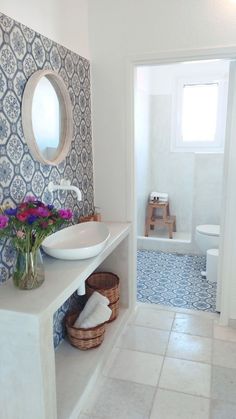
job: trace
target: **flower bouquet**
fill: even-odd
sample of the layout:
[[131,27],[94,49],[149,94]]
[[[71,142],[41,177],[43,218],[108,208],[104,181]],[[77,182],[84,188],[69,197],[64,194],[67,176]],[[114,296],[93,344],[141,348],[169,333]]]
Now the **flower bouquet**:
[[68,223],[72,216],[72,211],[68,209],[55,209],[53,205],[47,205],[31,196],[26,198],[24,202],[20,203],[15,209],[8,206],[0,207],[0,237],[5,237],[10,238],[17,252],[16,264],[13,275],[14,284],[21,289],[33,289],[38,287],[44,282],[44,273],[41,256],[39,248],[45,238],[52,233],[60,228],[63,224]]

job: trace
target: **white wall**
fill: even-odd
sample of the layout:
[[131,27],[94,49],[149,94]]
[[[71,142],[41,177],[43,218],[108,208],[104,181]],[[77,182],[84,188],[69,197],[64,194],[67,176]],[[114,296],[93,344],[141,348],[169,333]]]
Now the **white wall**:
[[225,59],[223,60],[208,60],[180,63],[160,65],[142,66],[138,67],[140,72],[142,73],[143,84],[147,93],[154,95],[165,95],[172,94],[175,87],[175,81],[180,78],[199,77],[209,76],[218,78],[219,77],[228,79],[229,67],[229,61]]
[[135,149],[136,171],[136,188],[137,210],[137,234],[143,236],[145,233],[145,228],[146,206],[148,197],[150,190],[150,141],[150,137],[149,133],[150,129],[150,117],[149,108],[150,96],[144,91],[137,88],[135,100]]
[[86,58],[89,58],[88,25],[88,19],[87,0],[19,0],[0,0],[0,12],[1,12],[35,30],[47,37]]
[[194,184],[193,189],[193,233],[195,230],[196,225],[203,224],[220,224],[221,216],[222,199],[223,165],[223,154],[209,154],[197,153],[195,156]]
[[[136,59],[151,60],[160,56],[200,55],[204,49],[220,48],[227,52],[227,48],[236,47],[235,27],[236,15],[236,4],[231,0],[139,0],[89,0],[89,20],[90,48],[92,60],[93,124],[95,163],[95,202],[102,207],[105,219],[122,220],[132,219],[132,215],[129,211],[130,202],[126,198],[132,195],[131,183],[132,179],[130,165],[131,157],[127,158],[127,150],[132,150],[132,141],[129,128],[130,104],[127,100],[127,91],[130,87],[127,63]],[[236,317],[236,303],[230,314]],[[236,289],[232,288],[229,293],[236,295]]]
[[176,215],[176,224],[178,232],[191,233],[192,229],[193,186],[194,176],[195,162],[193,153],[171,152],[171,132],[172,110],[172,95],[150,95],[151,100],[150,138],[152,152],[150,156],[150,163],[151,173],[149,187],[149,191],[153,190],[168,193],[169,197],[171,215]]
[[[176,215],[178,232],[192,233],[192,242],[189,246],[189,252],[197,252],[198,248],[195,244],[195,231],[196,225],[209,223],[220,224],[220,213],[221,191],[223,172],[223,154],[179,152],[171,152],[172,120],[176,111],[173,107],[176,84],[181,77],[189,78],[193,76],[202,77],[209,75],[214,81],[214,77],[228,80],[229,66],[229,61],[223,60],[210,60],[201,62],[155,66],[138,66],[137,71],[137,89],[143,89],[148,96],[150,105],[148,124],[146,130],[150,144],[150,159],[146,167],[142,165],[139,159],[137,163],[138,169],[138,179],[146,178],[146,169],[149,176],[147,194],[154,190],[169,193],[171,215]],[[142,127],[141,123],[145,124],[146,116],[142,111],[136,118],[138,119],[138,128]],[[137,199],[138,215],[144,210],[139,205],[146,207],[146,200]],[[138,130],[135,130],[135,141],[137,140]],[[138,234],[140,234],[139,223],[138,218]]]
[[127,140],[127,113],[130,105],[127,101],[127,61],[137,58],[147,58],[148,54],[152,56],[169,51],[208,48],[222,46],[229,47],[236,43],[235,32],[236,5],[230,0],[197,0],[173,0],[169,1],[155,0],[101,0],[97,1],[89,0],[89,26],[92,67],[93,121],[95,164],[95,194],[96,204],[102,207],[105,218],[110,219],[124,220],[128,218],[126,199],[130,185],[127,185]]

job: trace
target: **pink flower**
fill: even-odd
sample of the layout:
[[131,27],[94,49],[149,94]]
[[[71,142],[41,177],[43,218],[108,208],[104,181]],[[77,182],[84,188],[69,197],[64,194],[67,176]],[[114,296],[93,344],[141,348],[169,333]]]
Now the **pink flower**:
[[25,233],[22,231],[20,230],[16,232],[16,236],[21,239],[23,239],[25,237]]
[[72,218],[72,211],[69,209],[61,209],[57,211],[59,212],[58,213],[61,218],[64,219],[68,220]]
[[0,215],[0,229],[3,229],[7,227],[8,225],[9,218],[8,217],[4,215]]

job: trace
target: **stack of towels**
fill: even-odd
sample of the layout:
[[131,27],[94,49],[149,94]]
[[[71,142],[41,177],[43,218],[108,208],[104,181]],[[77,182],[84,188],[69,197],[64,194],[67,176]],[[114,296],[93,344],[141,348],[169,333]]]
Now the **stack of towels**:
[[156,202],[154,201],[163,202],[168,202],[168,195],[167,193],[157,192],[151,192],[149,198],[150,202]]
[[90,297],[87,302],[84,308],[75,322],[73,326],[80,328],[92,328],[97,326],[109,320],[113,311],[107,306],[111,303],[108,298],[95,291]]

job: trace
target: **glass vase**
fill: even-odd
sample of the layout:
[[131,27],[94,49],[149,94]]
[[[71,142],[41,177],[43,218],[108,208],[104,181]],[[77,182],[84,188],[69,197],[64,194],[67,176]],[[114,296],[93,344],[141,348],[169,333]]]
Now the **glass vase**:
[[29,290],[37,288],[41,286],[45,278],[43,262],[41,253],[39,248],[35,252],[26,252],[18,251],[17,256],[15,267],[13,275],[13,281],[16,287],[23,290]]

